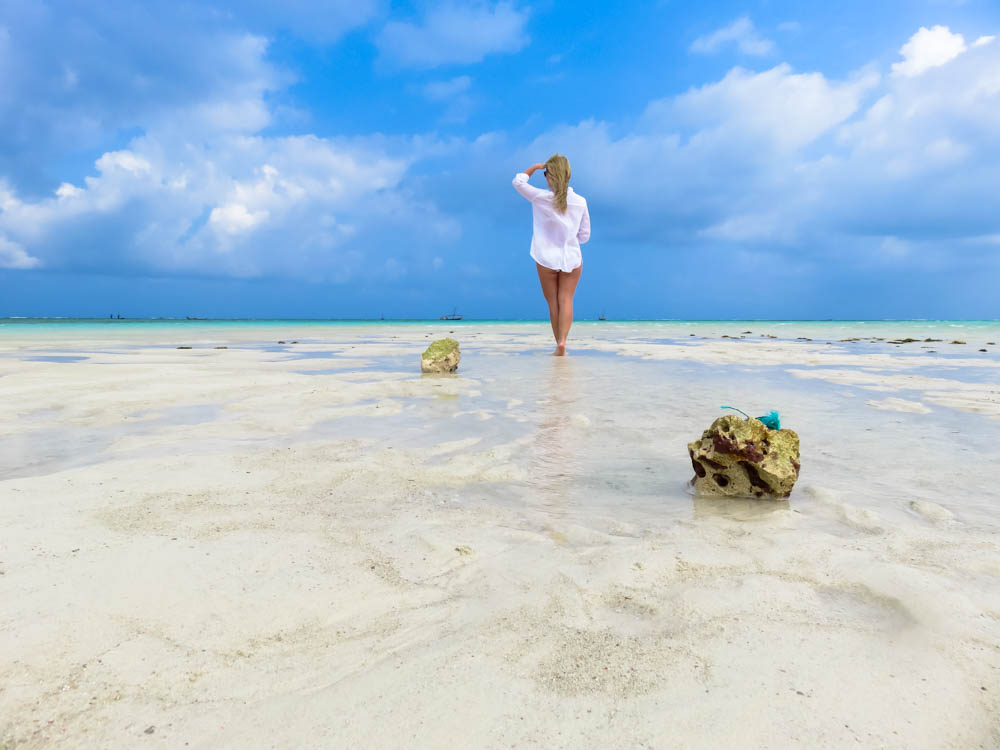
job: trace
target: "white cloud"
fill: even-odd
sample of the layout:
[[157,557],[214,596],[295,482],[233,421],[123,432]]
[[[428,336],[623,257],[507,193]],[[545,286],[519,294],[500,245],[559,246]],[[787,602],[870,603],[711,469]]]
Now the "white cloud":
[[429,99],[437,101],[448,99],[465,92],[471,87],[472,80],[469,76],[463,75],[444,81],[436,81],[427,83],[424,87],[423,91],[425,96]]
[[250,212],[244,204],[230,202],[224,205],[215,207],[210,213],[209,222],[229,234],[240,234],[248,231],[266,220],[269,216],[269,212],[265,210]]
[[[421,137],[330,138],[262,135],[235,116],[202,116],[205,94],[147,115],[145,134],[99,157],[91,174],[36,199],[0,183],[0,265],[80,270],[304,278],[355,281],[383,273],[408,280],[444,267],[452,243],[509,240],[512,212],[524,209],[516,200],[498,201],[497,166],[508,163],[512,172],[557,150],[571,155],[575,186],[590,199],[598,239],[628,254],[643,247],[752,268],[807,274],[816,268],[886,267],[898,262],[909,269],[947,263],[987,263],[998,247],[985,239],[1000,236],[1000,151],[994,134],[1000,130],[1000,44],[982,44],[921,75],[880,75],[869,67],[842,79],[781,64],[758,72],[735,67],[719,80],[651,104],[635,129],[619,123],[590,121],[550,129],[524,148],[501,131],[470,140]],[[282,79],[265,60],[266,45],[233,37],[228,59],[241,61],[224,100],[237,112],[242,103],[263,113],[257,124],[273,117],[269,93]],[[473,84],[466,75],[428,83],[419,93],[447,104],[465,97]],[[391,259],[377,252],[392,246]]]
[[917,76],[933,68],[947,64],[967,50],[962,34],[953,33],[945,26],[937,25],[930,29],[922,26],[899,51],[904,61],[892,64],[892,70],[896,75],[907,76]]
[[81,189],[67,182],[62,182],[55,192],[57,196],[65,198],[71,198],[83,192]]
[[148,173],[153,169],[147,160],[127,150],[104,153],[96,162],[95,166],[102,172],[108,172],[117,169],[134,174]]
[[41,261],[37,258],[30,256],[21,245],[6,238],[0,234],[0,268],[7,269],[18,269],[22,270],[27,269],[36,268],[41,265]]
[[376,41],[381,57],[400,65],[429,68],[452,63],[465,64],[480,62],[489,54],[518,52],[527,45],[529,40],[524,28],[528,18],[527,10],[518,10],[511,2],[499,2],[492,6],[483,2],[459,3],[433,4],[419,23],[391,21],[379,33]]
[[[66,152],[96,150],[120,139],[123,132],[140,131],[166,124],[195,136],[201,131],[222,129],[253,133],[272,122],[264,97],[290,84],[292,76],[268,62],[268,39],[234,26],[232,16],[223,9],[200,3],[170,3],[165,0],[151,0],[114,10],[80,3],[42,2],[6,4],[3,13],[4,30],[0,34],[0,123],[0,173],[36,192],[49,189],[38,166],[60,159]],[[338,9],[332,6],[324,17],[335,17]]]
[[689,48],[693,52],[704,54],[713,54],[730,45],[735,45],[742,54],[756,56],[768,55],[774,51],[774,43],[760,36],[749,18],[744,16],[736,20],[729,25],[696,39]]
[[[573,159],[575,185],[590,200],[596,228],[604,215],[604,237],[616,244],[653,244],[665,248],[722,248],[785,253],[787,262],[835,261],[838,274],[852,268],[882,268],[905,263],[909,271],[954,268],[956,263],[995,269],[1000,262],[987,241],[971,239],[1000,236],[1000,149],[994,136],[1000,129],[1000,45],[983,45],[921,76],[883,76],[869,66],[841,81],[816,72],[796,73],[784,64],[758,74],[736,67],[721,80],[650,104],[637,129],[622,134],[617,124],[588,121],[551,130],[517,154],[517,164],[557,150]],[[502,158],[503,145],[497,145],[493,158]]]
[[[270,61],[267,38],[234,27],[234,21],[267,27],[267,21],[304,33],[311,17],[317,28],[313,39],[328,39],[367,19],[381,1],[322,3],[294,0],[281,20],[266,3],[193,5],[150,0],[123,14],[77,11],[70,5],[58,12],[41,3],[17,5],[4,20],[17,34],[0,30],[0,70],[5,76],[0,102],[0,138],[0,169],[19,189],[0,183],[0,264],[11,269],[44,266],[51,269],[248,276],[268,275],[344,281],[369,271],[363,259],[371,247],[407,235],[405,254],[420,255],[420,267],[461,231],[456,222],[402,183],[408,169],[435,143],[420,137],[328,139],[307,135],[278,137],[258,135],[281,111],[271,97],[294,80]],[[46,153],[87,149],[118,138],[124,129],[142,132],[123,146],[100,155],[90,175],[40,190],[31,180]],[[68,70],[73,72],[73,96],[66,96]],[[25,163],[23,169],[5,158],[13,155]],[[18,59],[17,67],[5,66],[7,58]]]
[[[324,139],[313,136],[265,137],[227,133],[215,134],[198,143],[171,133],[152,133],[132,141],[128,148],[100,156],[82,188],[64,184],[51,198],[24,200],[7,187],[0,191],[0,234],[10,238],[2,254],[4,266],[26,268],[42,262],[53,268],[98,269],[110,266],[162,273],[182,272],[246,277],[264,274],[345,281],[365,271],[365,251],[405,232],[408,248],[429,258],[459,233],[455,222],[421,196],[411,196],[401,183],[409,167],[424,151],[436,147],[419,139]],[[31,256],[18,252],[19,247],[31,250]]]
[[992,43],[996,39],[995,35],[986,35],[978,37],[972,45],[973,48],[981,47]]
[[863,95],[879,82],[876,75],[866,74],[845,82],[832,82],[819,73],[794,74],[789,65],[784,63],[766,71],[754,73],[738,67],[731,70],[721,81],[694,89],[675,98],[651,103],[644,121],[662,125],[687,121],[698,126],[695,141],[720,140],[740,147],[750,141],[767,144],[779,150],[798,149],[812,142],[855,113]]

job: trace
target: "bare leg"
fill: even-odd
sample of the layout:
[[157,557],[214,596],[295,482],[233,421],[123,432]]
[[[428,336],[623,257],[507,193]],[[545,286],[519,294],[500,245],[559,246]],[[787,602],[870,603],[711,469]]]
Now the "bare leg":
[[558,286],[560,272],[536,264],[538,274],[543,293],[549,308],[550,320],[555,340],[558,344],[560,338],[559,323]]
[[557,354],[564,354],[568,336],[573,320],[573,299],[582,271],[582,265],[569,273],[559,273],[558,280],[557,300],[558,304],[558,319]]

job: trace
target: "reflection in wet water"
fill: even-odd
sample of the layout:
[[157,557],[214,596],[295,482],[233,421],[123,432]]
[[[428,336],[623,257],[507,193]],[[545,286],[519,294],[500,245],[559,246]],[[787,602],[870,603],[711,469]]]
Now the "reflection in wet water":
[[533,438],[529,472],[531,483],[540,491],[543,504],[559,507],[564,506],[572,482],[579,477],[578,452],[579,448],[573,434],[572,416],[577,406],[576,377],[575,369],[579,365],[570,357],[550,357],[547,366],[548,373],[544,383],[544,389],[538,401],[539,417],[538,427]]

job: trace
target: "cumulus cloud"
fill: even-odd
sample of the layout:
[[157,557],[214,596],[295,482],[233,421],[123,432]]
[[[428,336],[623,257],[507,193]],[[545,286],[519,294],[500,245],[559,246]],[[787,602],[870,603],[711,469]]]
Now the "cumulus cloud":
[[[294,80],[268,59],[269,40],[234,23],[236,9],[244,25],[264,25],[272,11],[262,3],[243,5],[145,3],[112,9],[100,4],[82,7],[55,1],[9,4],[3,19],[16,33],[0,27],[0,70],[7,76],[0,101],[0,180],[0,267],[106,272],[254,276],[269,275],[345,281],[366,270],[365,251],[405,233],[409,240],[402,254],[440,254],[440,242],[459,233],[458,225],[402,183],[408,168],[434,144],[418,137],[348,139],[262,135],[261,131],[275,124],[275,96]],[[379,3],[311,3],[294,2],[279,26],[293,28],[316,10],[317,34],[327,40],[369,17]],[[85,175],[40,179],[38,166],[108,141],[126,145],[99,152]]]
[[13,269],[19,270],[36,268],[41,265],[41,261],[29,255],[22,246],[0,235],[0,268]]
[[720,28],[709,34],[697,38],[689,47],[692,52],[704,54],[714,54],[729,46],[735,46],[741,54],[755,56],[762,56],[770,54],[775,50],[773,42],[759,35],[749,17],[744,16],[736,20],[727,26]]
[[904,61],[892,64],[892,69],[895,74],[903,76],[917,76],[932,68],[947,64],[966,51],[965,39],[961,34],[951,32],[947,27],[938,25],[930,29],[922,26],[899,51]]
[[40,0],[5,4],[2,21],[6,33],[0,35],[0,69],[3,73],[0,114],[0,173],[32,192],[44,192],[64,176],[46,173],[50,164],[73,154],[101,148],[125,135],[166,123],[192,134],[219,129],[252,133],[272,122],[272,111],[263,103],[266,96],[287,86],[292,78],[266,60],[267,38],[232,25],[226,13],[211,5],[170,3],[163,0],[119,5]]
[[[132,174],[149,173],[152,168],[149,162],[144,158],[128,150],[104,153],[95,164],[96,168],[103,173],[108,173],[114,170],[121,170]],[[67,191],[69,195],[78,194],[78,191]],[[61,186],[56,194],[60,194]],[[62,195],[67,195],[66,191]]]
[[209,222],[226,233],[231,235],[246,233],[270,217],[269,211],[263,210],[252,212],[242,203],[230,202],[212,209],[209,218]]
[[856,112],[863,95],[879,81],[875,74],[862,75],[845,82],[830,81],[820,73],[795,73],[787,63],[767,71],[754,73],[738,67],[731,70],[721,81],[694,89],[675,98],[653,103],[647,110],[646,121],[658,120],[665,124],[678,118],[698,125],[698,138],[743,142],[750,138],[768,143],[781,150],[802,148]]
[[882,265],[905,264],[908,269],[937,270],[960,262],[971,267],[996,268],[998,259],[979,238],[1000,233],[1000,150],[994,134],[1000,127],[1000,49],[987,43],[917,76],[882,75],[869,66],[838,81],[819,72],[798,73],[785,64],[758,73],[736,67],[720,80],[650,104],[637,129],[624,133],[613,123],[588,121],[546,132],[518,155],[520,162],[557,149],[572,156],[575,178],[614,244],[659,243],[664,247],[727,248],[738,259],[737,251],[773,252],[780,248],[799,269],[812,262],[816,274],[829,262],[840,271],[870,267],[870,257],[879,257]]
[[[0,267],[131,273],[284,277],[353,281],[367,277],[405,282],[418,274],[481,273],[474,260],[456,264],[451,250],[508,251],[523,234],[523,207],[502,176],[557,151],[571,155],[575,184],[592,204],[596,251],[612,249],[624,262],[671,261],[675,250],[707,267],[787,273],[801,279],[873,268],[996,268],[1000,205],[995,187],[1000,181],[1000,45],[984,41],[911,75],[917,61],[934,59],[916,33],[904,46],[905,73],[872,65],[844,77],[778,64],[754,71],[741,66],[706,84],[650,103],[636,123],[590,120],[546,129],[527,145],[506,132],[486,133],[472,139],[411,136],[345,138],[271,134],[275,95],[290,80],[267,59],[267,42],[260,37],[223,31],[217,49],[229,72],[185,98],[166,89],[163,102],[138,99],[140,134],[119,139],[92,158],[86,176],[52,180],[42,196],[11,181],[0,184]],[[445,106],[468,96],[474,84],[470,76],[443,77],[412,91]],[[70,85],[66,65],[84,82],[90,74],[85,60],[67,57],[58,85]],[[97,106],[93,118],[113,123],[120,103],[108,100],[109,114]],[[472,6],[470,13],[500,14],[513,6]],[[413,29],[438,29],[432,9]]]
[[[443,239],[453,239],[459,229],[425,200],[408,194],[400,182],[423,145],[411,139],[364,138],[332,140],[309,136],[265,137],[222,133],[199,145],[164,133],[152,133],[134,140],[127,149],[102,154],[81,187],[63,183],[49,199],[23,200],[7,187],[0,199],[0,233],[9,238],[1,256],[6,267],[29,268],[42,263],[55,268],[95,271],[112,267],[129,272],[191,273],[248,277],[270,275],[347,280],[362,268],[363,249],[396,232],[407,235],[409,247],[433,252]],[[37,259],[23,254],[22,247],[33,247]]]
[[448,64],[464,64],[480,62],[489,54],[518,52],[528,44],[529,40],[524,28],[528,18],[528,12],[517,8],[510,2],[500,2],[493,5],[480,2],[466,3],[444,3],[431,5],[418,22],[392,21],[386,24],[377,37],[377,45],[382,58],[399,65],[427,68]]

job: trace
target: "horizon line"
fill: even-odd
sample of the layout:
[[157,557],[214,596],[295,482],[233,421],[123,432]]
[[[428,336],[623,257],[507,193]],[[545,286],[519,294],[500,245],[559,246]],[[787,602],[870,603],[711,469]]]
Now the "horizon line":
[[[223,322],[360,322],[381,323],[404,322],[465,323],[504,322],[548,323],[548,319],[536,318],[504,318],[500,317],[448,319],[419,317],[287,317],[211,317],[199,318],[170,316],[106,317],[82,316],[4,316],[0,321],[57,321],[76,322],[80,321],[113,323],[126,322],[179,322],[200,323]],[[964,322],[1000,323],[1000,318],[815,318],[711,318],[699,319],[677,318],[634,318],[606,319],[588,318],[576,318],[575,323],[601,322],[616,323],[664,322],[695,323],[761,322],[770,323],[801,322],[807,323],[830,322],[838,323],[899,322]]]

